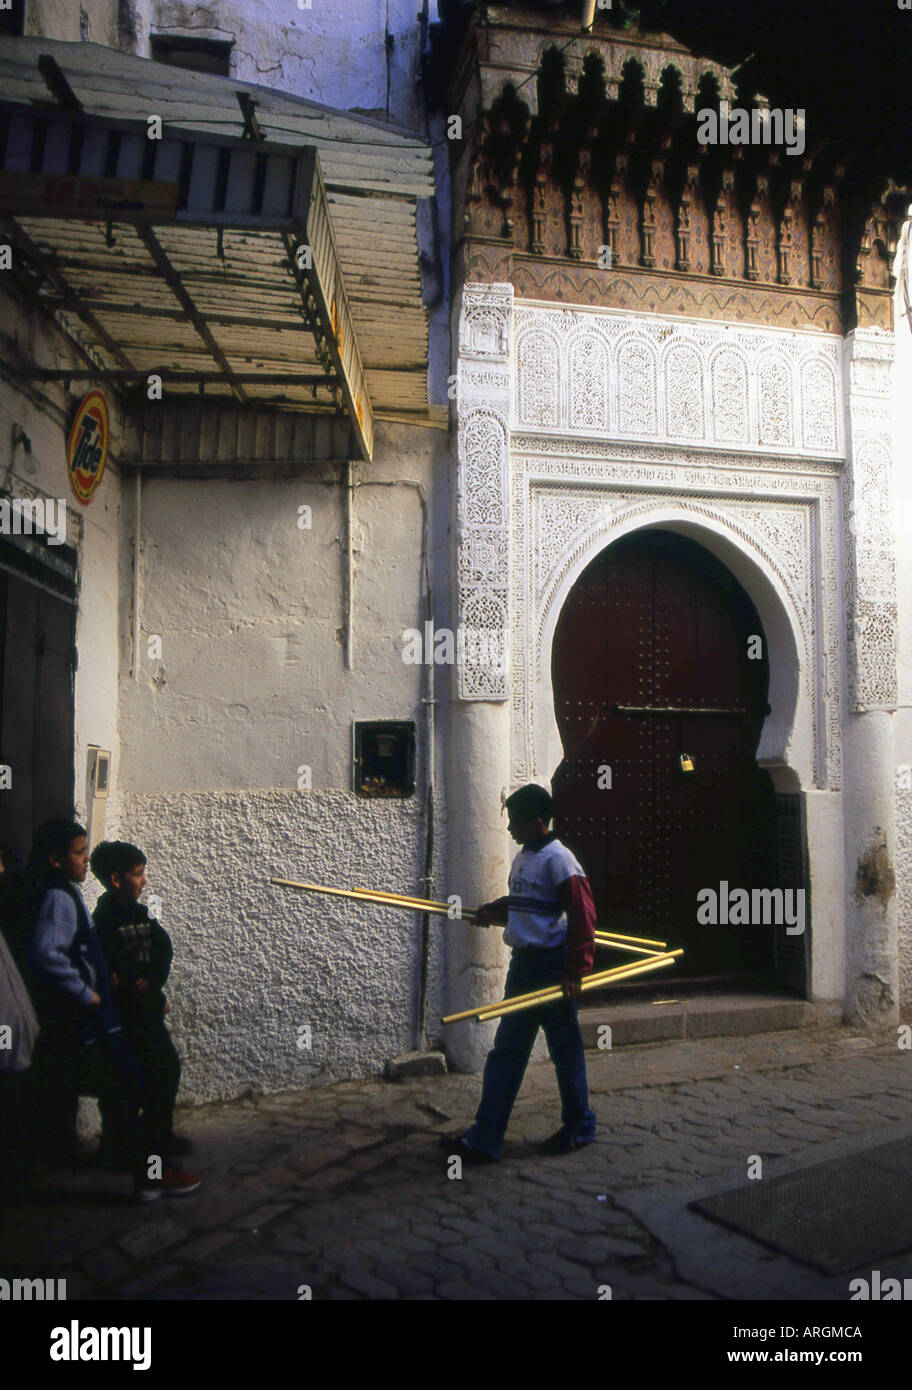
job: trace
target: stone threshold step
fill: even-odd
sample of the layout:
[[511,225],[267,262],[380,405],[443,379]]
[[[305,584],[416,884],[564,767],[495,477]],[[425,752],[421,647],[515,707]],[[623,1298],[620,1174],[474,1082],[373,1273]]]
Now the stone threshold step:
[[681,997],[670,1003],[645,1001],[581,1010],[579,1015],[585,1048],[599,1048],[599,1027],[606,1024],[611,1027],[611,1047],[656,1042],[726,1036],[745,1036],[757,1033],[822,1026],[832,1021],[826,1011],[813,1004],[790,995],[759,994],[715,995]]

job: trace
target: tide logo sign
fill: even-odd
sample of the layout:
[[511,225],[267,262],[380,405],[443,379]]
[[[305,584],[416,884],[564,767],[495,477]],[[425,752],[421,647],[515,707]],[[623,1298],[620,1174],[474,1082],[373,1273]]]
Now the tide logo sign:
[[89,504],[102,478],[107,460],[110,430],[107,402],[100,391],[94,390],[86,395],[79,406],[70,431],[67,444],[67,465],[72,491],[79,502],[85,507]]

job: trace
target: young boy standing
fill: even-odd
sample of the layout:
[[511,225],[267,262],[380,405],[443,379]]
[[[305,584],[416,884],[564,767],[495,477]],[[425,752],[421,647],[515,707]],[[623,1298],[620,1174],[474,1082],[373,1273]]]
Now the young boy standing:
[[522,846],[511,867],[508,896],[481,907],[477,920],[482,925],[505,921],[504,942],[513,948],[504,998],[561,984],[563,999],[502,1018],[484,1068],[482,1095],[474,1124],[457,1143],[445,1138],[442,1145],[468,1163],[489,1163],[499,1160],[504,1134],[540,1026],[544,1029],[556,1073],[562,1105],[562,1127],[540,1147],[547,1154],[565,1154],[594,1141],[596,1117],[589,1107],[584,1048],[577,1016],[582,977],[591,972],[594,959],[595,906],[588,880],[575,857],[548,828],[553,816],[553,799],[544,788],[530,783],[506,799],[510,834]]
[[35,983],[38,1012],[44,1026],[39,1042],[35,1079],[40,1088],[39,1105],[48,1096],[90,1094],[122,1113],[127,1146],[137,1190],[144,1174],[145,1145],[140,1116],[146,1077],[124,1038],[102,949],[78,887],[85,879],[89,861],[86,831],[77,823],[62,818],[45,823],[37,832],[29,866],[30,930],[27,945],[29,967]]
[[[124,842],[100,842],[91,855],[91,870],[107,889],[95,906],[93,918],[110,972],[119,1008],[124,1035],[146,1073],[150,1089],[144,1112],[147,1130],[157,1137],[161,1152],[169,1164],[162,1181],[168,1191],[175,1182],[183,1187],[190,1176],[171,1166],[170,1160],[189,1149],[189,1144],[173,1134],[173,1114],[181,1073],[180,1061],[163,1018],[169,1009],[163,991],[169,973],[173,952],[169,936],[139,900],[146,885],[146,857],[137,846]],[[117,1110],[104,1113],[103,1144],[107,1158],[116,1163],[123,1139]]]

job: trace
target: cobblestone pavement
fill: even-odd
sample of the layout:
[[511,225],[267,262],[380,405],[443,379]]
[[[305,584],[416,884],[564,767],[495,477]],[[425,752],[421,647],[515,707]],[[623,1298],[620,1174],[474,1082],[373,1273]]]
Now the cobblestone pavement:
[[[692,1256],[705,1236],[713,1261],[733,1259],[741,1270],[757,1267],[757,1282],[740,1296],[771,1297],[762,1269],[778,1270],[775,1296],[847,1298],[846,1280],[813,1287],[797,1264],[685,1211],[692,1190],[745,1178],[747,1156],[759,1153],[767,1161],[822,1153],[834,1140],[874,1143],[878,1133],[912,1115],[912,1053],[898,1049],[895,1031],[870,1038],[839,1028],[643,1046],[588,1054],[592,1102],[600,1123],[597,1143],[566,1157],[542,1157],[535,1146],[558,1126],[557,1088],[550,1063],[531,1065],[520,1094],[500,1165],[470,1169],[452,1180],[437,1136],[462,1132],[477,1106],[480,1077],[453,1075],[392,1083],[375,1079],[181,1110],[178,1125],[197,1145],[186,1165],[205,1176],[204,1188],[194,1196],[137,1207],[130,1200],[128,1179],[93,1168],[53,1175],[38,1198],[6,1213],[0,1252],[0,1276],[66,1277],[69,1298],[298,1299],[309,1288],[313,1299],[596,1299],[608,1284],[615,1299],[707,1299],[726,1295]],[[665,1218],[659,1235],[644,1212],[644,1194],[665,1201]],[[682,1260],[670,1235],[679,1210],[689,1258]]]

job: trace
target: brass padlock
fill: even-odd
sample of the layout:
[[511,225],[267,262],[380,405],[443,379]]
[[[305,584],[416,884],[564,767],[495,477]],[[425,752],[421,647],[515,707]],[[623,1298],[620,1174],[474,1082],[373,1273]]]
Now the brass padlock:
[[679,757],[680,770],[682,774],[693,774],[695,770],[692,757],[687,753],[681,753]]

